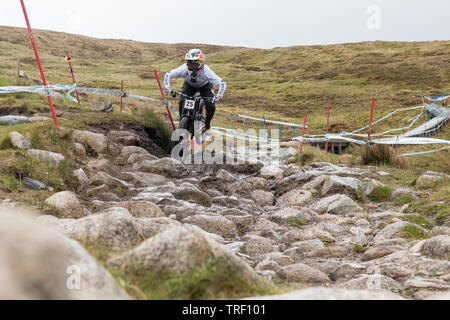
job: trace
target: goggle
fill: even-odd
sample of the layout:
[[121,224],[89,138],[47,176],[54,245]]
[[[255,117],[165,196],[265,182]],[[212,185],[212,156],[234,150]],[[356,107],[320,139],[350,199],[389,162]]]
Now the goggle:
[[194,61],[188,61],[186,62],[188,66],[194,68],[192,69],[197,69],[201,66],[200,65],[198,62]]

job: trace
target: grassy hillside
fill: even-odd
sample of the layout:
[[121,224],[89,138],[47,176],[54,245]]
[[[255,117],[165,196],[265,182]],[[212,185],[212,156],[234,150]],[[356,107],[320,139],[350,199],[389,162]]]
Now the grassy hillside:
[[[450,41],[406,43],[394,42],[377,42],[323,46],[310,46],[279,48],[268,50],[204,45],[180,44],[173,45],[145,43],[121,40],[104,40],[56,32],[36,30],[35,35],[49,82],[54,84],[71,83],[71,78],[63,58],[67,49],[71,53],[78,82],[83,86],[119,89],[121,79],[125,80],[127,91],[158,97],[159,93],[152,71],[155,67],[162,74],[182,64],[182,56],[189,48],[200,47],[207,55],[209,65],[228,82],[229,88],[224,101],[220,107],[221,111],[230,111],[233,106],[238,112],[255,115],[265,115],[270,118],[299,122],[306,110],[312,114],[313,129],[322,130],[326,122],[324,118],[327,100],[331,101],[333,110],[331,124],[343,119],[345,127],[361,127],[368,118],[371,95],[376,97],[376,115],[384,114],[398,106],[420,105],[422,95],[431,95],[450,92]],[[21,69],[26,71],[33,84],[40,84],[40,79],[26,29],[0,26],[0,85],[8,84],[7,77],[15,75],[18,57],[21,62]],[[223,119],[224,114],[219,112],[216,122],[229,123]],[[182,84],[178,80],[174,89]]]
[[[331,100],[331,132],[338,132],[338,122],[343,124],[346,131],[368,125],[371,96],[376,96],[375,118],[385,115],[399,106],[416,106],[422,103],[421,95],[434,95],[450,92],[450,41],[405,43],[399,42],[374,42],[320,46],[305,46],[277,48],[269,50],[195,44],[158,44],[121,40],[106,40],[49,31],[35,30],[35,36],[47,77],[50,84],[68,84],[72,81],[64,58],[66,50],[70,51],[79,86],[120,90],[120,80],[125,80],[126,91],[158,98],[160,94],[152,69],[157,69],[161,77],[168,71],[182,64],[183,55],[189,48],[200,47],[207,54],[208,64],[228,82],[228,89],[224,101],[219,105],[214,124],[229,127],[230,110],[253,116],[265,115],[269,119],[301,123],[305,112],[310,114],[308,123],[312,128],[313,133],[324,133],[326,125],[326,103]],[[0,27],[0,85],[39,85],[41,81],[27,32],[25,28]],[[49,114],[45,97],[28,94],[0,96],[0,105],[4,113],[13,109],[26,113],[31,111]],[[406,125],[417,112],[413,111],[399,114],[374,127],[374,132]],[[57,112],[66,118],[79,120],[87,110],[85,105],[79,113],[67,112],[79,107],[71,103],[56,101]],[[165,110],[160,104],[147,104],[125,99],[126,111],[136,110],[148,106],[165,117]],[[16,78],[17,59],[27,76],[25,80]],[[433,168],[440,169],[442,162],[433,155],[429,157]],[[429,147],[406,147],[398,151],[424,150]],[[450,131],[446,127],[437,137],[448,138]],[[172,88],[180,88],[183,80],[176,80]],[[83,101],[92,100],[93,96],[83,96]],[[106,98],[118,105],[118,99]]]

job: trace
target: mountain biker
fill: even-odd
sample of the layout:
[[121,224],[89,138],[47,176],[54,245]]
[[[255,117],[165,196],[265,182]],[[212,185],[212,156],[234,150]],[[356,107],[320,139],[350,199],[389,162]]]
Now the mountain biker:
[[[226,82],[216,75],[208,65],[206,65],[206,57],[200,49],[190,49],[185,56],[185,64],[167,73],[164,80],[166,92],[174,97],[177,96],[175,92],[171,90],[171,78],[182,78],[186,79],[182,88],[182,93],[189,96],[194,96],[198,91],[202,97],[212,99],[205,99],[206,117],[203,132],[205,132],[209,130],[211,126],[211,121],[214,116],[216,110],[215,103],[221,101],[226,90]],[[183,113],[185,97],[181,96],[179,104],[180,117]],[[216,96],[214,96],[214,90],[213,85],[220,86]]]

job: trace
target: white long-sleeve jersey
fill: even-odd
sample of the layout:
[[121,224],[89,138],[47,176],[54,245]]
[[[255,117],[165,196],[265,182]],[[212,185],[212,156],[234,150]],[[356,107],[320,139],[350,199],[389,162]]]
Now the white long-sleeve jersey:
[[213,70],[209,66],[205,65],[195,79],[193,79],[186,63],[178,68],[166,73],[164,81],[166,90],[171,88],[171,78],[184,78],[186,82],[193,87],[200,88],[204,86],[209,83],[219,86],[219,90],[217,96],[222,98],[226,90],[227,85],[225,81],[215,74]]

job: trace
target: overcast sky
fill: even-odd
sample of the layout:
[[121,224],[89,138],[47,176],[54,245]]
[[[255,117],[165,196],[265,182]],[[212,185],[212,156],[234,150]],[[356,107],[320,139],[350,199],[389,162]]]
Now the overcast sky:
[[[342,43],[377,40],[404,41],[450,40],[450,1],[446,0],[207,0],[200,1],[182,0],[73,0],[69,1],[53,0],[25,0],[32,28],[36,28],[80,34],[102,38],[129,39],[148,42],[174,43],[187,42],[265,48],[300,45]],[[19,0],[1,0],[0,25],[26,27]]]

